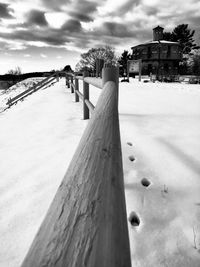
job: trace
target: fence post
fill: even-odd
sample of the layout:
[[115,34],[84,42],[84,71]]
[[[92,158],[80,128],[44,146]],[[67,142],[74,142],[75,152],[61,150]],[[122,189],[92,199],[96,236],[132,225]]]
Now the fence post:
[[71,83],[71,87],[70,85],[71,89],[71,93],[74,93],[73,82],[73,76],[70,77]]
[[75,76],[75,102],[79,102],[79,97],[77,93],[76,94],[76,90],[79,91],[79,82],[77,78]]
[[66,73],[66,82],[67,88],[70,88],[69,79],[69,77]]
[[111,81],[115,82],[117,91],[117,101],[118,99],[119,83],[119,67],[114,66],[108,63],[109,64],[104,64],[104,66],[102,70],[102,86],[104,86],[107,81]]
[[59,82],[59,74],[57,72],[56,77],[56,81]]
[[98,78],[99,68],[98,60],[97,58],[95,63],[96,67],[96,78]]
[[[89,109],[86,104],[85,101],[85,100],[89,100],[89,84],[87,83],[83,80],[83,119],[86,120],[84,119],[89,119]],[[83,79],[88,76],[88,72],[86,71],[84,71],[83,75]]]

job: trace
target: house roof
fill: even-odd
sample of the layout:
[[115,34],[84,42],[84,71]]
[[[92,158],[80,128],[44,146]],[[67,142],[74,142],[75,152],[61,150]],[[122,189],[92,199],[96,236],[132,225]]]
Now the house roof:
[[139,46],[151,44],[159,44],[157,43],[166,44],[174,44],[179,45],[179,43],[177,42],[168,41],[164,40],[161,40],[157,41],[151,41],[144,43],[131,47],[131,49]]
[[164,29],[164,28],[158,25],[157,27],[153,28],[153,30],[156,29]]

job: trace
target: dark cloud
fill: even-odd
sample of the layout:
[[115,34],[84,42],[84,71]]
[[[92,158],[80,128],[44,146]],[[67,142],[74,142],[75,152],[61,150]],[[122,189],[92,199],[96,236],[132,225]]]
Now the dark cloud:
[[188,24],[189,26],[189,28],[194,29],[192,28],[197,28],[199,29],[200,22],[200,18],[199,14],[195,14],[195,12],[193,12],[193,16],[191,16],[191,12],[189,11],[182,13],[178,18],[176,18],[177,25],[180,24]]
[[[126,3],[119,7],[119,9],[115,12],[117,16],[120,16],[125,14],[129,11],[133,9],[132,8],[139,5],[141,1],[142,0],[128,0]],[[114,14],[113,12],[112,14]]]
[[68,13],[69,15],[75,19],[80,21],[87,22],[93,21],[93,20],[92,16],[81,13],[74,11],[72,11]]
[[66,22],[64,24],[61,29],[64,30],[71,32],[80,32],[82,29],[80,22],[77,20],[71,19]]
[[101,27],[99,30],[99,32],[105,34],[103,35],[107,35],[117,37],[130,37],[133,33],[132,34],[128,26],[129,25],[127,25],[120,23],[109,22],[105,22]]
[[67,5],[72,1],[70,0],[42,0],[43,5],[49,9],[51,10],[58,11],[62,10],[62,7]]
[[69,42],[69,40],[67,36],[67,34],[65,34],[59,30],[47,29],[49,30],[43,29],[45,30],[36,30],[32,31],[28,29],[29,30],[17,30],[11,33],[1,33],[0,36],[1,37],[5,39],[11,40],[22,41],[36,41],[43,42],[48,45],[59,46],[61,46],[68,42]]
[[86,15],[91,14],[97,11],[97,8],[100,4],[97,2],[93,2],[86,0],[78,0],[80,1],[76,1],[73,6],[73,11],[77,12],[78,9],[79,14],[83,14]]
[[[133,29],[133,27],[132,22],[124,24],[126,23],[124,23],[104,22],[102,26],[95,29],[91,32],[87,32],[88,39],[92,40],[93,41],[99,40],[100,44],[103,42],[105,45],[107,41],[107,43],[113,46],[121,44],[125,46],[126,48],[126,43],[132,41],[135,45],[141,42],[146,42],[150,40],[152,40],[152,29],[148,27],[144,28],[144,23],[142,27],[140,24],[137,28],[135,24]],[[136,41],[139,40],[141,41]]]
[[34,25],[43,26],[47,26],[48,24],[44,15],[44,12],[37,10],[32,10],[28,13],[27,18],[27,25]]
[[10,9],[8,4],[0,3],[0,19],[3,18],[10,19],[14,17],[9,13],[14,10],[11,9],[11,7]]
[[[145,6],[144,8],[144,12],[149,16],[153,15],[156,16],[157,15],[159,11],[157,7]],[[173,15],[174,17],[174,14]]]
[[191,24],[197,28],[199,29],[200,21],[200,16],[193,16],[195,17],[191,17],[189,20],[189,24]]

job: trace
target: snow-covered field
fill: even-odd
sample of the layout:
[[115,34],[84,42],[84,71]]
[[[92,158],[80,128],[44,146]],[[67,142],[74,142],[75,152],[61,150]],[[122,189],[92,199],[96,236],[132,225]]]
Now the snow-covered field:
[[[200,87],[183,84],[153,84],[134,83],[120,88],[120,121],[122,142],[127,208],[128,217],[133,210],[137,213],[141,221],[139,228],[129,226],[132,260],[133,266],[182,266],[200,266],[200,151]],[[141,181],[144,177],[151,181],[149,188],[142,186]],[[132,162],[127,158],[132,155],[136,160]],[[130,147],[126,142],[130,142],[134,145]]]
[[[140,226],[132,226],[128,221],[131,247],[132,266],[148,267],[167,266],[189,266],[193,267],[200,266],[200,150],[200,85],[152,83],[140,83],[134,79],[129,83],[120,83],[120,99],[119,103],[120,123],[127,208],[127,220],[133,211],[139,216]],[[39,227],[63,177],[88,121],[82,121],[82,103],[74,103],[74,97],[66,87],[64,79],[51,87],[37,92],[28,97],[22,102],[0,114],[0,237],[0,267],[16,267],[20,265]],[[95,88],[90,91],[93,102],[97,101],[100,90]],[[141,184],[142,178],[147,178],[150,182],[150,186],[146,187]],[[4,105],[7,95],[0,95],[0,106]]]

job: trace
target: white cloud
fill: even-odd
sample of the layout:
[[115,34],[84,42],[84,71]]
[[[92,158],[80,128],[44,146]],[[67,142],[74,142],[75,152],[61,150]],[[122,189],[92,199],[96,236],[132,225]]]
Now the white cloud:
[[43,58],[47,58],[47,55],[43,54],[41,54],[39,55]]
[[100,16],[104,16],[120,7],[124,1],[108,0],[107,0],[105,4],[105,5],[98,7],[99,14]]
[[5,41],[5,39],[1,38],[0,37],[0,41],[4,42],[5,44],[6,49],[11,50],[22,50],[26,49],[26,48],[25,44],[19,41],[11,40],[10,39]]
[[7,56],[11,56],[11,53],[5,52],[4,55]]
[[66,13],[58,12],[53,12],[51,13],[47,13],[46,12],[45,17],[50,26],[54,28],[58,28],[57,29],[61,27],[66,21],[69,17]]
[[27,45],[38,47],[42,47],[40,48],[44,47],[48,47],[50,46],[45,43],[40,41],[29,41],[28,40]]

